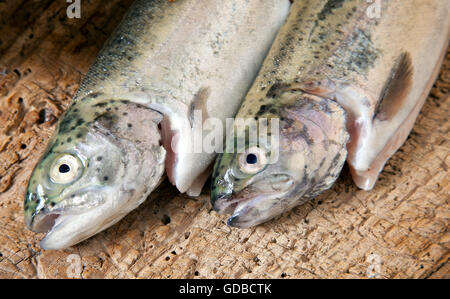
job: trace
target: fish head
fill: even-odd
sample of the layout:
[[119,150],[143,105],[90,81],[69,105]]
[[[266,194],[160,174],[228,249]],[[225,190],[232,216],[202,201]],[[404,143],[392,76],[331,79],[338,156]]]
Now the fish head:
[[160,181],[164,170],[165,151],[160,144],[158,126],[162,116],[153,110],[127,102],[112,102],[104,105],[96,106],[87,109],[81,105],[72,105],[58,124],[57,132],[51,140],[45,153],[35,168],[31,176],[25,197],[25,223],[30,230],[46,234],[40,244],[43,249],[62,249],[84,240],[115,223],[140,204]]
[[[348,138],[345,122],[345,111],[334,101],[296,91],[286,91],[274,98],[270,97],[259,111],[258,118],[267,117],[272,124],[277,119],[279,123],[277,138],[259,138],[257,142],[242,142],[245,146],[234,153],[225,152],[219,155],[214,168],[212,180],[211,201],[213,208],[219,213],[232,215],[227,222],[228,226],[246,228],[265,222],[298,205],[312,198],[332,185],[340,173],[346,158],[346,145]],[[248,129],[235,124],[236,136],[249,136]],[[239,143],[239,137],[227,138],[227,147],[230,142]],[[271,137],[275,132],[271,131]]]

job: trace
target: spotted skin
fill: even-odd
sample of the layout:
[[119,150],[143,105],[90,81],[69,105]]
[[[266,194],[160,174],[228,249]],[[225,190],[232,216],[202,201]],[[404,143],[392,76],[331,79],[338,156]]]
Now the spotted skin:
[[[60,120],[54,136],[31,177],[25,198],[25,220],[30,230],[47,233],[41,243],[43,249],[62,249],[75,244],[114,224],[139,205],[161,181],[164,173],[181,192],[187,192],[195,185],[191,195],[198,195],[207,178],[206,174],[214,158],[214,153],[194,153],[188,150],[194,143],[194,131],[192,127],[193,110],[201,111],[203,115],[222,120],[234,116],[289,10],[289,0],[220,0],[198,1],[136,0],[118,27],[108,40],[83,80],[69,108]],[[74,165],[61,164],[65,161]]]
[[[373,2],[358,0],[305,0],[293,2],[287,21],[278,34],[260,71],[235,118],[257,118],[266,117],[280,120],[279,160],[270,161],[255,174],[241,172],[242,156],[253,146],[270,150],[273,145],[244,143],[248,148],[241,149],[241,153],[223,153],[216,161],[212,179],[211,202],[216,212],[233,215],[227,220],[229,225],[242,228],[254,226],[271,219],[312,198],[332,186],[347,159],[354,180],[358,187],[369,191],[373,187],[386,162],[404,142],[437,75],[450,35],[450,21],[448,15],[450,2],[442,0],[423,1],[419,0],[405,1],[398,0]],[[246,136],[241,128],[235,125],[236,135]],[[226,141],[226,146],[234,142],[231,138]]]

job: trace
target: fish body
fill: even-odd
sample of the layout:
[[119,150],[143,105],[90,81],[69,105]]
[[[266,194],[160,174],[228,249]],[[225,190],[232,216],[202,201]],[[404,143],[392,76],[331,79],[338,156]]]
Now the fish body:
[[40,246],[45,249],[61,249],[77,243],[112,225],[144,201],[161,180],[166,170],[170,180],[182,192],[198,193],[206,178],[207,168],[214,158],[214,153],[194,153],[189,150],[193,146],[195,132],[192,117],[194,110],[203,112],[202,116],[223,120],[234,115],[254,79],[261,64],[288,12],[290,4],[288,0],[177,1],[157,0],[151,1],[137,0],[127,13],[122,22],[107,42],[82,82],[71,104],[61,119],[45,153],[31,175],[25,199],[25,221],[31,230],[47,233]]
[[[240,152],[221,154],[217,159],[213,173],[211,198],[214,209],[220,213],[233,213],[227,224],[238,227],[249,227],[266,221],[295,206],[303,203],[332,186],[347,160],[356,186],[366,190],[372,189],[386,162],[405,141],[436,77],[448,44],[450,28],[450,2],[443,0],[421,1],[396,1],[329,0],[313,1],[294,1],[287,21],[280,31],[253,85],[235,118],[263,118],[279,121],[278,159],[273,161],[266,157],[274,145],[263,142],[249,143]],[[235,125],[236,136],[245,136],[244,129]],[[229,138],[227,144],[237,141]]]

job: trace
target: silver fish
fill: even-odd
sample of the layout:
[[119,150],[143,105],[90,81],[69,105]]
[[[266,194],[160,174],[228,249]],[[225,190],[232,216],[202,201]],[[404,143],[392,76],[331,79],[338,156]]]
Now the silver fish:
[[[218,157],[213,174],[211,198],[214,209],[220,213],[232,213],[228,225],[245,228],[262,223],[313,198],[318,194],[332,186],[347,160],[356,186],[366,190],[372,189],[386,162],[405,141],[436,78],[449,42],[450,26],[450,0],[371,1],[355,0],[300,0],[293,3],[289,17],[277,37],[254,84],[237,114],[237,118],[267,118],[271,127],[273,120],[279,120],[280,134],[278,144],[265,141],[250,143],[232,153],[224,153]],[[246,127],[235,126],[236,136],[245,136]],[[271,160],[270,152],[279,151],[278,160]],[[226,144],[235,143],[231,137]]]
[[271,44],[288,13],[290,4],[288,0],[220,0],[198,1],[137,0],[102,50],[83,81],[71,104],[60,121],[46,152],[34,170],[28,186],[24,207],[27,226],[34,231],[47,233],[40,244],[43,249],[61,249],[82,241],[114,224],[144,201],[161,180],[166,169],[170,181],[182,192],[198,193],[206,178],[207,169],[214,157],[214,153],[194,153],[184,150],[192,147],[195,134],[192,123],[193,110],[203,111],[203,116],[223,120],[234,115],[251,84]]

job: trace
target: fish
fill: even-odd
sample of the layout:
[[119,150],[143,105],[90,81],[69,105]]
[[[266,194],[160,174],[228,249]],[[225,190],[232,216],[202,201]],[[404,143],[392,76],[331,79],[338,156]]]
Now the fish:
[[209,165],[214,161],[215,153],[190,151],[195,141],[196,134],[209,131],[201,126],[194,126],[199,118],[214,118],[224,122],[226,118],[234,116],[251,85],[278,31],[288,14],[290,5],[289,0],[220,0],[198,1],[136,0],[108,40],[85,76],[69,106],[59,121],[45,152],[32,172],[25,196],[24,207],[25,223],[30,230],[46,234],[39,244],[42,249],[53,250],[64,249],[80,242],[113,225],[142,203],[167,175],[180,192],[197,195],[208,177]]
[[[227,137],[225,145],[228,150],[218,155],[211,179],[211,205],[218,214],[232,214],[226,222],[231,227],[248,228],[268,221],[287,211],[312,199],[333,185],[347,161],[354,183],[360,188],[368,191],[373,188],[386,162],[406,140],[437,76],[449,43],[449,20],[450,2],[445,0],[377,1],[349,0],[293,1],[288,18],[278,34],[260,71],[237,114],[236,119],[259,120],[254,126],[234,124]],[[247,139],[252,129],[277,133],[277,138]]]

